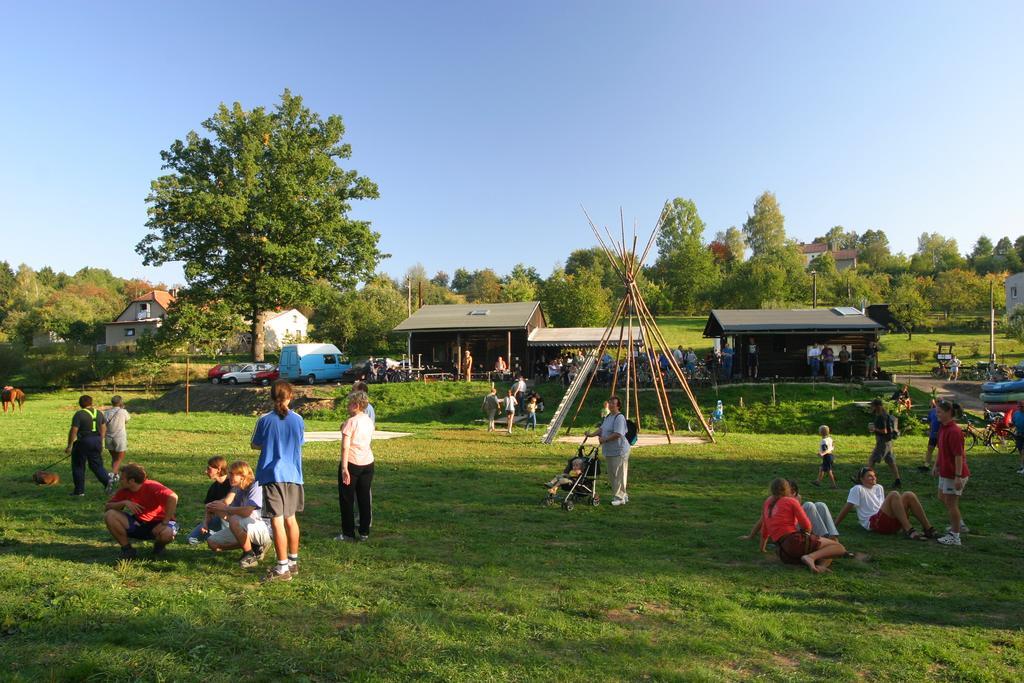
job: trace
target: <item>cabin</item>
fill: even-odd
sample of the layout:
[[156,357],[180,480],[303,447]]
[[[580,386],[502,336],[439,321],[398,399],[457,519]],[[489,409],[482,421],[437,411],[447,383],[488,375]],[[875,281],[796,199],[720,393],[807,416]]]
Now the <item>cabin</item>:
[[[474,374],[492,371],[499,356],[503,357],[513,372],[531,376],[537,373],[539,365],[564,354],[568,350],[583,350],[599,346],[606,332],[606,327],[554,328],[548,326],[539,301],[509,303],[424,305],[393,329],[393,333],[406,335],[408,352],[413,362],[423,366],[433,366],[445,372],[457,372],[456,361],[468,349],[473,358]],[[635,345],[643,343],[640,328],[634,327],[632,336]],[[618,346],[617,330],[611,342],[612,346]],[[624,343],[628,344],[629,332],[627,328]]]
[[748,376],[748,350],[751,344],[757,344],[759,377],[807,377],[810,373],[808,350],[815,344],[830,345],[837,358],[842,345],[846,345],[852,356],[852,377],[863,377],[865,370],[865,349],[870,342],[876,341],[885,330],[884,326],[859,309],[849,307],[792,310],[754,309],[727,310],[719,309],[712,310],[703,332],[703,337],[715,339],[720,347],[727,343],[736,351],[733,367],[734,378]]

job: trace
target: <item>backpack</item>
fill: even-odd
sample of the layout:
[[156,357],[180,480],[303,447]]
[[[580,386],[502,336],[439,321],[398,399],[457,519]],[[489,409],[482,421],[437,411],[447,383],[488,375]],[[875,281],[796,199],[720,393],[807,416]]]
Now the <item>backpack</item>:
[[889,441],[893,441],[899,438],[900,433],[898,427],[898,419],[895,415],[889,414],[887,419],[888,439]]
[[625,438],[631,446],[636,445],[638,438],[638,426],[634,421],[627,419],[626,422],[627,428]]

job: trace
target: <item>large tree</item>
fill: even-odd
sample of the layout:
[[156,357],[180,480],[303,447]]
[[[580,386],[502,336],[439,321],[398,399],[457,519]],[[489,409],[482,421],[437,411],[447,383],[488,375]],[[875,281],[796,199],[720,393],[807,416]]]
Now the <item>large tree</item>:
[[753,208],[753,213],[749,215],[743,226],[743,231],[746,243],[751,250],[754,257],[772,252],[783,247],[786,241],[784,218],[775,195],[767,190],[756,199]]
[[894,281],[890,294],[890,311],[897,324],[897,329],[901,329],[908,334],[908,339],[912,339],[912,333],[926,324],[929,311],[929,307],[921,292],[920,284],[910,275],[901,275]]
[[189,288],[196,300],[224,301],[251,323],[253,360],[263,360],[265,312],[278,307],[309,303],[322,280],[343,290],[370,276],[383,256],[377,248],[379,234],[372,231],[368,222],[349,219],[350,201],[378,197],[378,188],[371,180],[336,163],[351,156],[351,147],[341,142],[345,130],[340,116],[321,117],[304,106],[301,98],[285,90],[278,105],[270,112],[261,107],[246,111],[240,103],[220,106],[215,114],[201,124],[210,137],[192,131],[160,154],[169,173],[154,180],[147,201],[149,234],[135,247],[148,266],[182,261]]

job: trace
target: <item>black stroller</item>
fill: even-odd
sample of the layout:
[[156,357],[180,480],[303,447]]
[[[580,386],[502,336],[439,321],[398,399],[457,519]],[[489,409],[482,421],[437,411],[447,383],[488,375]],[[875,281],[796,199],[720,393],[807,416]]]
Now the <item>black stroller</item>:
[[[600,465],[598,457],[598,447],[587,448],[585,439],[578,448],[576,455],[569,459],[563,473],[547,484],[549,488],[557,487],[566,492],[561,501],[561,507],[567,511],[573,510],[577,502],[588,502],[595,507],[600,504],[600,497],[596,490],[597,483],[600,472]],[[559,502],[558,494],[550,492],[542,501],[542,505],[550,507]],[[572,476],[574,462],[578,459],[582,460],[579,476]]]

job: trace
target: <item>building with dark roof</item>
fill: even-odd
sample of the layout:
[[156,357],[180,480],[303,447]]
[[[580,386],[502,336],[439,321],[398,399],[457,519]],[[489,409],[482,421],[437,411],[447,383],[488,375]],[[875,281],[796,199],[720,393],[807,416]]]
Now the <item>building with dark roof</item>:
[[[504,358],[510,369],[531,375],[537,363],[556,358],[567,349],[584,349],[599,346],[606,328],[552,328],[548,326],[539,301],[508,303],[424,305],[395,328],[393,332],[407,335],[408,350],[414,362],[439,368],[445,371],[456,371],[456,361],[468,349],[473,358],[474,374],[493,370],[498,357]],[[634,343],[642,341],[641,329],[633,328]],[[613,344],[619,343],[616,335]]]
[[839,352],[844,344],[851,355],[853,377],[862,377],[865,369],[865,350],[870,342],[876,341],[886,328],[859,309],[841,307],[794,310],[768,309],[712,310],[704,330],[704,337],[720,339],[723,346],[727,342],[735,351],[733,374],[737,376],[748,376],[750,363],[749,352],[751,345],[756,346],[758,358],[758,376],[763,377],[803,377],[809,374],[809,349],[815,344],[831,346],[837,360],[836,375],[840,374],[838,363]]

